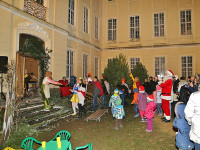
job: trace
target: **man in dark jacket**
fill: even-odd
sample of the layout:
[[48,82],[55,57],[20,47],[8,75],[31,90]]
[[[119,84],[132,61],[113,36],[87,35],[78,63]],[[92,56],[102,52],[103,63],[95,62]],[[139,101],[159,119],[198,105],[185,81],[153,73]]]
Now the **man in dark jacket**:
[[107,108],[108,106],[106,100],[108,94],[110,94],[109,89],[109,83],[108,83],[106,78],[105,78],[101,80],[103,81],[102,82],[103,94],[100,99],[102,102],[104,106],[104,108]]

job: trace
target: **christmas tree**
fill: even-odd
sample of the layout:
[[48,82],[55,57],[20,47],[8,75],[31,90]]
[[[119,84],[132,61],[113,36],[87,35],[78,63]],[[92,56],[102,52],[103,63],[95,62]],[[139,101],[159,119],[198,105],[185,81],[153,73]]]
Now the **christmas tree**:
[[139,79],[140,83],[144,83],[145,79],[148,79],[148,75],[149,76],[146,69],[144,65],[141,65],[143,64],[138,62],[132,71],[133,76],[135,77],[139,77]]
[[119,82],[121,84],[122,77],[123,78],[125,78],[127,84],[130,85],[131,83],[131,79],[129,75],[130,74],[129,72],[129,68],[128,64],[126,60],[126,58],[123,54],[119,54],[119,57],[114,58],[110,61],[108,63],[104,70],[103,76],[105,76],[107,78],[110,85],[110,89],[112,93],[116,87],[116,86]]

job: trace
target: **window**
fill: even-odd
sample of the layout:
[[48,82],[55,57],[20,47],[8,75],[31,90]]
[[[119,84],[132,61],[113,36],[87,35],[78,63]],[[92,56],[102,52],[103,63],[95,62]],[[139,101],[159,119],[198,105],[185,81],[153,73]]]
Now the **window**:
[[131,58],[130,61],[130,68],[131,72],[132,72],[137,63],[141,62],[140,61],[140,58]]
[[43,5],[44,3],[44,1],[42,0],[35,0],[38,4]]
[[164,36],[164,13],[157,13],[159,14],[154,14],[154,36],[156,37],[160,36]]
[[192,34],[192,30],[191,15],[191,10],[184,10],[186,11],[182,11],[180,12],[181,26],[181,35],[191,35]]
[[95,76],[99,77],[98,76],[98,58],[95,58]]
[[74,0],[69,0],[69,4],[68,13],[68,23],[72,24],[73,26],[74,24]]
[[87,78],[87,60],[88,62],[87,58],[88,60],[88,55],[84,54],[83,57],[83,78]]
[[181,65],[182,69],[182,75],[183,77],[187,77],[193,75],[193,60],[192,56],[183,56],[185,57],[181,57],[181,63],[182,67]]
[[74,52],[70,50],[67,50],[67,59],[66,72],[66,77],[69,78],[71,78],[69,77],[73,75],[73,60]]
[[108,22],[108,40],[116,40],[116,26],[117,20],[115,19],[109,19]]
[[85,6],[84,9],[84,32],[88,33],[88,10]]
[[95,38],[98,39],[98,19],[99,18],[95,17]]
[[135,38],[139,38],[140,37],[139,22],[139,16],[132,16],[134,17],[130,17],[130,37],[131,39]]
[[160,75],[162,74],[164,77],[165,71],[165,57],[155,57],[155,76]]

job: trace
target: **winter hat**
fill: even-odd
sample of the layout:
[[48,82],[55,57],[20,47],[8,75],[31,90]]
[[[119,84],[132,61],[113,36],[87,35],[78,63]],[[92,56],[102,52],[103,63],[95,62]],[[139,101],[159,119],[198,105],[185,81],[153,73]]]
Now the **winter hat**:
[[175,74],[170,70],[167,70],[166,72],[167,76],[171,77]]
[[139,89],[139,91],[140,93],[144,93],[144,86],[140,86]]
[[114,91],[114,96],[118,96],[119,92],[120,91],[116,88]]
[[120,91],[116,88],[114,91],[115,94],[118,94],[119,92]]
[[125,83],[125,78],[122,78],[122,83]]
[[147,101],[153,101],[153,94],[152,94],[147,97]]
[[88,73],[88,77],[91,77],[91,73]]

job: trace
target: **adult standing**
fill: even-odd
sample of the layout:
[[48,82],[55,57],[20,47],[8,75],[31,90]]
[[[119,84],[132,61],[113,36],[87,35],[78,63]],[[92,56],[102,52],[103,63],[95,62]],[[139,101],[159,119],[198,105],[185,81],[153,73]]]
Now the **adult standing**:
[[92,112],[96,111],[95,110],[95,106],[97,103],[98,106],[98,108],[99,110],[101,106],[100,105],[97,99],[99,95],[102,96],[103,94],[103,90],[101,86],[101,84],[98,80],[98,78],[96,75],[94,78],[94,81],[92,81],[93,85],[93,92],[92,92],[94,97],[93,100]]
[[161,119],[163,119],[162,122],[166,122],[164,123],[170,122],[171,117],[170,116],[170,106],[169,101],[171,100],[171,96],[173,83],[172,78],[174,74],[173,73],[171,70],[167,70],[164,77],[163,82],[162,79],[159,79],[159,83],[158,83],[162,89],[161,94],[162,102],[162,106],[164,113],[164,118]]
[[149,79],[149,81],[151,85],[152,94],[154,90],[155,91],[156,91],[156,87],[157,83],[152,79],[154,78],[150,76]]
[[190,80],[189,78],[189,84],[188,82],[189,86],[189,89],[191,93],[198,91],[198,85],[197,80],[195,76],[191,76]]
[[100,99],[103,103],[104,107],[107,108],[108,106],[106,101],[108,93],[109,95],[110,93],[110,86],[106,78],[105,77],[102,81],[103,90],[103,94]]
[[190,140],[194,142],[195,150],[200,150],[200,91],[199,91],[192,93],[190,97],[188,102],[184,111],[185,113],[185,117],[188,122],[189,125],[191,125],[191,129],[189,134],[190,138]]
[[41,86],[41,90],[42,98],[44,102],[44,109],[45,111],[49,111],[52,107],[50,104],[50,100],[49,102],[50,96],[50,84],[59,85],[63,85],[60,83],[52,80],[52,72],[48,71],[45,73],[45,78],[44,78]]
[[60,97],[62,98],[70,96],[71,93],[70,88],[68,85],[69,85],[68,80],[66,80],[66,77],[63,77],[62,80],[57,81],[62,84],[60,87]]

